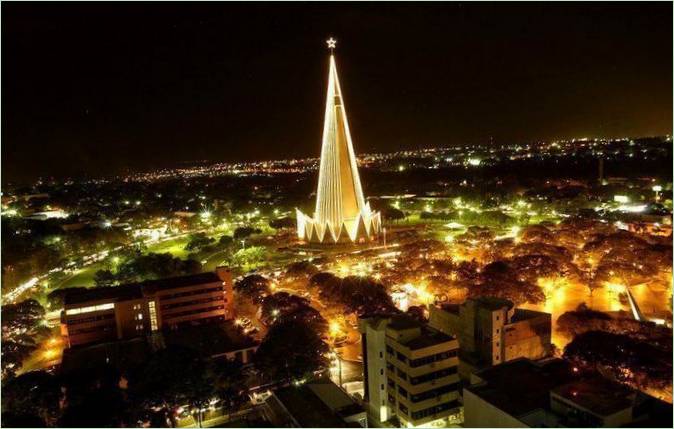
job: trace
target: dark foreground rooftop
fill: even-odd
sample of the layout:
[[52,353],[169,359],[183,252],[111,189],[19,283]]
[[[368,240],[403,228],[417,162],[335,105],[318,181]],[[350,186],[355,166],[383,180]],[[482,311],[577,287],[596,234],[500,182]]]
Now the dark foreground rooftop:
[[541,363],[537,363],[524,359],[517,359],[480,372],[476,375],[486,383],[474,385],[465,388],[490,403],[513,416],[520,416],[531,411],[542,408],[549,409],[549,390],[573,380],[572,370],[565,361],[554,359]]

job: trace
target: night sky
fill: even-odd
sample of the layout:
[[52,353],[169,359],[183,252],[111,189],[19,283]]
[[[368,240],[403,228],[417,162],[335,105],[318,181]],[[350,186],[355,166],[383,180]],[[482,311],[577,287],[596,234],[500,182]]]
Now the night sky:
[[244,4],[77,4],[2,3],[2,180],[31,180],[37,177],[94,176],[173,165],[200,160],[217,161],[255,160],[315,156],[319,154],[328,60],[324,40],[330,35],[338,39],[337,62],[356,151],[363,152],[487,142],[504,143],[579,136],[642,136],[672,133],[672,3],[640,4],[489,5],[485,4],[338,4],[290,5]]

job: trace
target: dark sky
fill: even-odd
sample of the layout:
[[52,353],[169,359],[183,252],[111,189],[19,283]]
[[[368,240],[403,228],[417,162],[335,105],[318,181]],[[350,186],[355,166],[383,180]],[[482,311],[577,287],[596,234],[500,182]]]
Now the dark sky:
[[2,179],[23,180],[39,176],[94,175],[166,166],[197,160],[223,161],[318,156],[328,67],[324,39],[333,34],[338,40],[337,61],[356,151],[385,151],[493,140],[497,143],[580,136],[636,136],[672,133],[672,3],[524,4],[264,4],[90,3],[50,4],[2,3]]

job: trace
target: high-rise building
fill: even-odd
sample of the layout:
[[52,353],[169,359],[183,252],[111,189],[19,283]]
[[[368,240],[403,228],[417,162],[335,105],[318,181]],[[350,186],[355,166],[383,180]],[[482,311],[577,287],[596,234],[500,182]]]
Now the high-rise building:
[[432,422],[457,423],[461,421],[462,405],[460,401],[460,385],[458,373],[458,341],[453,337],[431,328],[405,315],[361,319],[359,325],[362,336],[365,383],[365,398],[368,405],[368,414],[377,424],[396,419],[401,427],[429,426]]
[[327,43],[331,51],[329,62],[329,74],[317,194],[315,209],[313,217],[306,215],[297,209],[298,238],[315,243],[331,243],[367,241],[377,236],[381,228],[380,212],[373,212],[364,198],[339,80],[333,50],[336,42],[331,38]]
[[228,320],[234,318],[232,281],[231,272],[227,269],[219,267],[216,271],[185,276],[162,279],[110,287],[76,290],[66,295],[64,309],[61,316],[61,332],[69,347],[100,342],[133,338],[143,336],[164,328],[172,329],[182,324],[189,324],[210,320]]
[[448,304],[441,306],[431,306],[429,325],[447,334],[456,336],[460,344],[460,373],[465,380],[475,371],[519,358],[540,359],[548,356],[552,353],[551,338],[551,315],[543,312],[515,308],[511,301],[493,297],[479,297],[467,300],[462,304]]

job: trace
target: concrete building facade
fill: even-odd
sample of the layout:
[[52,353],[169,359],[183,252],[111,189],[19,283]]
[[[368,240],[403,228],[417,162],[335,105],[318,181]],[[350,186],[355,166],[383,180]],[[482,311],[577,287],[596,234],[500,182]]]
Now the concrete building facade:
[[231,273],[228,269],[221,267],[213,272],[156,280],[118,286],[75,291],[65,296],[65,304],[61,316],[61,333],[69,347],[108,341],[127,339],[146,335],[161,329],[174,329],[183,324],[194,324],[209,320],[229,320],[234,318],[232,279]]
[[360,319],[360,329],[363,336],[363,351],[365,370],[365,394],[369,415],[375,422],[381,423],[396,417],[401,427],[426,426],[436,421],[457,422],[461,419],[460,384],[458,373],[458,341],[452,337],[403,315],[399,315],[386,318]]
[[503,363],[519,358],[539,359],[549,356],[552,350],[551,339],[551,314],[515,308],[510,301],[489,297],[480,297],[468,300],[459,305],[430,306],[429,325],[440,331],[457,337],[461,348],[462,377],[467,380],[471,373],[478,369]]

